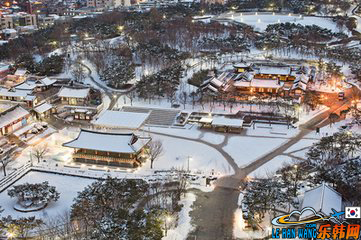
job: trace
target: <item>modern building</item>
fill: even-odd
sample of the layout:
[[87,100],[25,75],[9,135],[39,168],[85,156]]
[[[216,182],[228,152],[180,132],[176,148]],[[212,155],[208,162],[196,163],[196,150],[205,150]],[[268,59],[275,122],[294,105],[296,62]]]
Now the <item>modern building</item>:
[[110,166],[132,168],[140,166],[144,161],[142,156],[147,144],[151,141],[151,137],[142,137],[138,136],[133,133],[120,133],[98,132],[82,129],[77,137],[77,138],[67,143],[64,143],[63,146],[72,148],[74,149],[73,158],[75,162],[90,164],[98,164]]
[[15,29],[20,26],[36,26],[37,24],[37,19],[35,14],[21,13],[17,13],[15,14],[4,14],[0,15],[0,21],[1,23],[0,28],[1,30],[6,29]]
[[131,1],[129,0],[87,0],[87,7],[91,7],[99,9],[105,9],[123,7],[127,7],[131,6]]
[[31,118],[31,116],[29,112],[19,105],[16,105],[0,113],[0,135],[4,135],[9,134],[27,124],[29,119]]
[[10,15],[0,15],[0,20],[1,24],[0,27],[2,30],[5,29],[13,29],[14,27],[13,17]]

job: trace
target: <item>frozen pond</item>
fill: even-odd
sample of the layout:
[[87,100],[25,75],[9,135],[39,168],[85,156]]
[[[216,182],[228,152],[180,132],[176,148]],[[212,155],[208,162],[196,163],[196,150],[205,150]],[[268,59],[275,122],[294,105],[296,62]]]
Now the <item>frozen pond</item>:
[[325,18],[309,16],[305,16],[292,14],[288,14],[282,15],[271,13],[235,13],[233,14],[229,13],[223,16],[232,20],[250,25],[256,28],[254,30],[263,31],[266,29],[269,24],[285,23],[287,22],[304,25],[316,25],[320,27],[329,29],[335,32],[339,32],[339,30],[334,22],[329,18]]

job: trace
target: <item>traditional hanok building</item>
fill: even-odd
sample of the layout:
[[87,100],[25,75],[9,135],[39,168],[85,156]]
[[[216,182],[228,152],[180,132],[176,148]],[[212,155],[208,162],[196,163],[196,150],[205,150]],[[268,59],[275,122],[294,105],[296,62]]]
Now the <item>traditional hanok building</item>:
[[27,124],[31,116],[29,112],[19,105],[16,105],[0,113],[0,135],[5,135],[11,133],[16,130]]
[[202,128],[212,128],[216,131],[221,132],[240,133],[242,131],[243,125],[243,119],[229,118],[219,116],[215,116],[216,117],[203,117],[199,120],[199,124],[200,122]]
[[64,143],[63,146],[72,148],[74,149],[73,158],[74,161],[88,164],[98,164],[110,166],[120,167],[135,168],[139,166],[143,163],[142,155],[147,145],[152,139],[149,137],[142,137],[138,136],[133,133],[120,133],[98,132],[82,129],[77,138],[67,143]]
[[18,103],[25,102],[28,107],[32,107],[36,105],[37,103],[37,97],[34,95],[32,95],[32,91],[30,90],[19,90],[15,88],[11,88],[9,89],[0,87],[0,100],[6,100],[16,102],[20,102]]
[[236,73],[240,73],[253,71],[252,70],[252,64],[243,62],[236,64],[233,66]]
[[27,70],[25,69],[19,69],[21,68],[17,69],[15,73],[12,75],[8,75],[7,77],[8,79],[13,81],[17,83],[25,81],[27,74]]
[[250,81],[238,81],[233,84],[234,87],[241,92],[258,93],[269,93],[274,94],[276,93],[282,88],[283,84],[279,80],[269,79],[256,79],[254,78]]
[[305,93],[309,80],[312,78],[311,69],[306,66],[274,64],[250,64],[242,62],[239,64],[235,64],[233,70],[224,72],[218,76],[214,76],[204,81],[200,88],[203,91],[210,91],[215,95],[220,92],[230,92],[234,95],[235,92],[246,93],[250,94],[259,93],[278,94],[282,96],[288,96],[299,97]]
[[55,112],[55,108],[50,104],[46,102],[44,102],[39,105],[35,107],[33,109],[37,118],[38,119],[42,119],[50,117],[51,113],[53,113]]
[[66,87],[62,87],[58,93],[58,96],[61,100],[62,104],[71,105],[77,105],[81,106],[86,104],[89,100],[90,96],[90,88],[76,88]]
[[49,88],[53,86],[53,84],[58,80],[54,79],[51,79],[47,77],[40,79],[29,79],[20,84],[16,85],[15,88],[19,90],[30,90],[34,92],[40,92],[48,90]]
[[222,117],[214,117],[212,122],[211,124],[214,130],[217,131],[222,132],[239,133],[241,132],[243,125],[243,121],[242,119],[238,119]]
[[293,82],[291,90],[289,95],[294,96],[300,97],[301,96],[306,92],[310,78],[307,76],[303,74],[299,74],[301,75],[297,75],[295,81]]
[[292,67],[290,66],[274,66],[256,65],[258,66],[254,66],[254,77],[260,79],[276,79],[282,81],[294,81],[295,77],[293,73],[292,75]]

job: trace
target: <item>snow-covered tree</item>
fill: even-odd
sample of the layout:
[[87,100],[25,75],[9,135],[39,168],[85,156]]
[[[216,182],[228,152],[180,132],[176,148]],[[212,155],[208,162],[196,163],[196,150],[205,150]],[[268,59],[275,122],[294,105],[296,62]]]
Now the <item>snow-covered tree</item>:
[[6,231],[6,235],[11,236],[9,239],[28,239],[30,232],[38,227],[43,224],[43,221],[34,217],[23,217],[15,219],[14,219],[10,216],[8,216],[1,219],[0,229],[2,228],[5,233]]
[[72,67],[72,69],[71,73],[75,81],[78,82],[82,83],[84,79],[86,76],[86,72],[83,65],[81,63],[82,60],[79,56],[74,63]]
[[101,78],[102,80],[107,82],[110,86],[116,88],[120,88],[126,84],[135,77],[135,68],[131,61],[125,59],[121,57],[119,57],[112,60],[109,64],[104,70],[102,73]]
[[43,59],[42,62],[38,63],[36,66],[36,70],[37,74],[45,76],[50,76],[61,73],[63,69],[64,63],[64,57],[65,56],[61,55],[54,54],[50,56]]
[[109,178],[108,179],[96,181],[79,193],[72,207],[71,218],[78,221],[79,227],[79,231],[85,238],[98,239],[162,239],[161,223],[158,217],[158,212],[151,210],[137,209],[137,202],[145,196],[149,187],[143,180],[125,180]]
[[34,184],[26,183],[19,185],[13,186],[8,192],[9,197],[16,197],[18,200],[18,202],[22,207],[27,208],[43,206],[47,204],[51,201],[56,201],[59,199],[60,193],[55,190],[57,189],[53,186],[49,186],[49,183],[46,181],[42,183],[38,183]]
[[277,211],[277,209],[285,209],[292,201],[291,197],[282,190],[284,186],[279,180],[269,179],[258,179],[260,180],[251,181],[247,187],[247,190],[243,201],[248,205],[249,213],[249,220],[252,224],[260,222],[265,217],[265,213],[269,211],[273,212],[275,214]]

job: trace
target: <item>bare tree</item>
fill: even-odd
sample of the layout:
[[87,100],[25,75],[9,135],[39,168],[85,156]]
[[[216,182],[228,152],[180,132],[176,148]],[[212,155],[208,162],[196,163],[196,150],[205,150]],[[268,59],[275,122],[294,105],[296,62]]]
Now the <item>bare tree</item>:
[[163,154],[163,145],[161,141],[159,140],[152,140],[148,145],[148,153],[151,163],[151,170],[153,167],[153,163],[157,158]]
[[38,163],[40,163],[40,162],[44,157],[47,152],[48,154],[49,149],[47,144],[46,144],[39,146],[39,145],[33,149],[32,155],[38,160]]
[[182,103],[184,110],[185,108],[185,106],[187,102],[187,98],[188,96],[186,92],[184,91],[182,92],[180,92],[179,95],[179,99],[180,103]]
[[5,157],[3,157],[0,161],[1,165],[2,163],[4,178],[7,174],[6,173],[6,168],[7,166],[10,162],[11,161],[9,157],[7,156]]
[[81,64],[82,63],[78,61],[74,63],[72,72],[71,73],[76,82],[83,82],[84,79],[86,75],[85,74],[84,66]]

